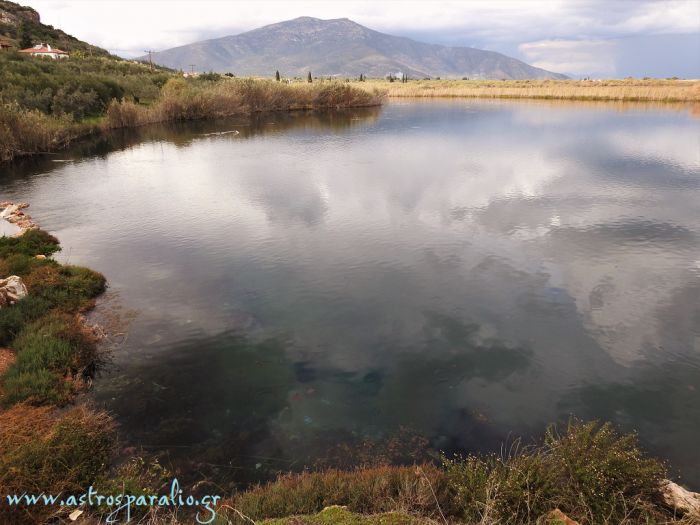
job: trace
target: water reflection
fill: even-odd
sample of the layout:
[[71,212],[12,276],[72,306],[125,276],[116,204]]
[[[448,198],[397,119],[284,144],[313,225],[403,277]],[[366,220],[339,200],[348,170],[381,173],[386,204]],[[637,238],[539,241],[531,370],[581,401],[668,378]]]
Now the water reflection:
[[[644,445],[670,459],[692,485],[700,483],[700,465],[690,441],[700,433],[700,418],[696,417],[700,346],[700,160],[700,131],[692,114],[653,107],[464,101],[416,101],[391,104],[380,111],[260,116],[257,121],[204,123],[142,129],[136,138],[114,139],[94,155],[78,151],[69,164],[44,161],[3,171],[2,197],[31,201],[33,215],[63,240],[63,260],[89,265],[106,274],[127,307],[140,310],[125,345],[115,356],[115,369],[97,383],[96,399],[118,413],[132,442],[166,450],[196,471],[204,462],[245,479],[260,471],[324,461],[338,442],[380,442],[407,426],[435,449],[494,449],[511,433],[538,434],[548,422],[573,414],[610,419],[640,431]],[[209,135],[234,129],[240,134]]]

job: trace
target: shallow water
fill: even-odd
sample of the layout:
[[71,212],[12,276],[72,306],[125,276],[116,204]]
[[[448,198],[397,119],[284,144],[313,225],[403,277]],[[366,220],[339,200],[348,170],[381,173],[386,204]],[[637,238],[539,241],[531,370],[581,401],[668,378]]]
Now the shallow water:
[[114,351],[113,364],[96,383],[95,400],[116,414],[129,444],[168,452],[170,464],[183,471],[246,479],[312,463],[353,462],[359,443],[396,439],[407,458],[420,434],[435,450],[494,450],[513,435],[540,436],[547,423],[569,417],[601,418],[638,431],[646,448],[667,459],[695,489],[700,489],[700,240],[700,121],[689,112],[636,106],[463,101],[405,101],[378,109],[336,113],[264,116],[252,121],[227,121],[145,129],[50,158],[2,168],[0,198],[27,201],[33,218],[63,241],[61,260],[94,268],[108,276],[113,297],[100,308],[136,312],[125,342]]

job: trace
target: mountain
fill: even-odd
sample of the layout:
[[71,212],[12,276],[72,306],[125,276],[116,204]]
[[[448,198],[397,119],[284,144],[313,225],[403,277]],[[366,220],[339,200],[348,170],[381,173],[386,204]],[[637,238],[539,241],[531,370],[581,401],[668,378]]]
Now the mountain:
[[383,77],[390,73],[402,72],[413,78],[434,77],[512,79],[559,79],[567,76],[537,68],[503,54],[466,47],[451,47],[424,43],[375,31],[347,19],[322,20],[310,17],[303,17],[262,27],[242,34],[203,41],[170,49],[153,54],[154,61],[164,66],[188,71],[193,63],[198,71],[232,72],[237,75],[272,76],[277,69],[285,77],[305,77],[309,71],[318,76],[354,76]]
[[108,51],[80,40],[68,34],[61,30],[42,23],[38,12],[30,7],[20,5],[16,3],[4,0],[0,0],[0,41],[8,44],[13,48],[20,48],[28,43],[35,44],[44,42],[62,50],[71,53],[78,51],[94,56],[109,56]]

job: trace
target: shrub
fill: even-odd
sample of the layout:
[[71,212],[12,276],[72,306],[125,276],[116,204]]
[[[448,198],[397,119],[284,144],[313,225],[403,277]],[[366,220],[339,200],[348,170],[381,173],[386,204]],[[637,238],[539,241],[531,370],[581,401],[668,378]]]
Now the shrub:
[[639,448],[634,434],[619,435],[610,424],[584,423],[572,420],[562,435],[553,426],[548,429],[543,443],[537,446],[525,447],[514,446],[506,456],[468,457],[445,461],[450,485],[462,510],[462,516],[471,521],[491,519],[499,523],[510,524],[530,523],[555,508],[559,508],[568,515],[582,523],[620,523],[627,519],[649,520],[660,510],[654,508],[653,502],[665,473],[664,465],[655,459],[645,457]]

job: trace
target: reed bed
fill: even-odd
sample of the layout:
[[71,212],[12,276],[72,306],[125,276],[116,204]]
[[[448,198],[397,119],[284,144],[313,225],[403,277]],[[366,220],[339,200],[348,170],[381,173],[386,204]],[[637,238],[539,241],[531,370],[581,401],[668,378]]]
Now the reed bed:
[[452,98],[463,97],[484,98],[553,99],[604,101],[684,102],[700,102],[700,81],[678,80],[577,80],[523,80],[501,81],[469,80],[414,80],[403,83],[384,81],[357,82],[352,84],[368,90],[384,90],[389,97],[435,97]]
[[96,129],[94,125],[74,123],[67,115],[58,116],[48,115],[37,110],[23,109],[15,103],[0,104],[0,161],[7,161],[19,156],[48,152],[65,146],[74,139],[91,133]]
[[367,107],[381,104],[381,94],[375,90],[361,90],[346,84],[337,82],[317,84],[283,83],[265,80],[247,79],[232,79],[203,83],[194,83],[179,79],[172,79],[163,87],[160,98],[153,105],[145,106],[127,101],[112,101],[107,110],[107,126],[111,128],[132,127],[150,123],[230,117],[268,111],[281,111],[359,107]]
[[186,80],[181,78],[171,78],[163,87],[158,98],[148,105],[141,104],[130,99],[112,99],[103,115],[89,123],[76,121],[66,114],[55,115],[47,114],[35,109],[27,109],[14,102],[0,104],[0,161],[7,161],[19,156],[50,152],[64,147],[77,138],[111,129],[139,126],[152,123],[231,117],[269,111],[283,111],[377,106],[381,104],[382,94],[376,90],[356,88],[346,83],[328,82],[310,84],[294,83],[289,84],[267,80],[245,79],[225,79],[213,81]]

